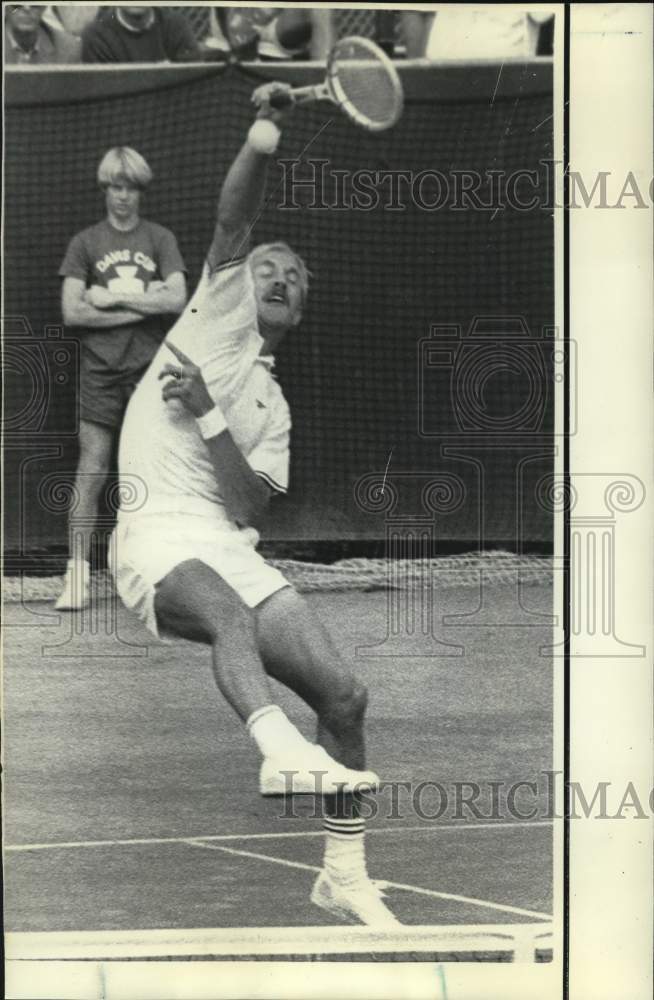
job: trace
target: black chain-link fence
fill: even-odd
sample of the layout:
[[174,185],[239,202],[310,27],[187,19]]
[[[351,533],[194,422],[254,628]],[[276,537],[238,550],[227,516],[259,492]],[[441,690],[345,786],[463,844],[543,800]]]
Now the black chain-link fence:
[[[371,9],[334,9],[332,13],[336,37],[341,38],[352,34],[376,39],[379,35],[379,12]],[[210,14],[211,8],[207,6],[187,7],[178,6],[170,8],[180,12],[190,20],[196,36],[199,40],[205,39],[210,32]],[[394,12],[386,12],[387,17],[391,15],[394,21],[392,28],[396,44],[402,46],[402,36],[400,11]]]

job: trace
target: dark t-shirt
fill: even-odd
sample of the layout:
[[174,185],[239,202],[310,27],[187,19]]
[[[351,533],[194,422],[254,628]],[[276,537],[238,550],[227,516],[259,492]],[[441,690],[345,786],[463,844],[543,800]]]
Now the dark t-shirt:
[[142,32],[131,31],[123,26],[117,18],[115,9],[110,8],[100,11],[97,17],[84,31],[82,37],[82,62],[87,63],[114,63],[178,61],[191,61],[200,58],[198,45],[193,33],[189,20],[180,13],[153,8],[155,16],[152,25]]
[[[114,292],[143,293],[151,280],[166,280],[172,273],[186,270],[173,233],[164,227],[142,218],[131,232],[116,230],[106,219],[73,236],[59,271],[60,277],[75,277],[85,281],[87,288],[96,283]],[[103,329],[87,328],[81,336],[82,353],[99,366],[122,372],[136,371],[149,363],[169,328],[164,316],[150,316],[137,323]]]

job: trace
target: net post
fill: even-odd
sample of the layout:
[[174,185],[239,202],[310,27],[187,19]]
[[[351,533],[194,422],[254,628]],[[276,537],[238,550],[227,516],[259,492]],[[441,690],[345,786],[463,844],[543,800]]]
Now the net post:
[[516,929],[513,953],[513,961],[517,963],[534,962],[536,950],[535,937],[533,929],[528,924],[524,928]]

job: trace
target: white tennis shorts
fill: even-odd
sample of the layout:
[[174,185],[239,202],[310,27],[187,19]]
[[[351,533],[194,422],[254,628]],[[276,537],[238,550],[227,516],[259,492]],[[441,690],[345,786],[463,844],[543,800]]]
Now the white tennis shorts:
[[128,609],[134,611],[155,636],[159,636],[154,606],[155,586],[180,564],[189,560],[199,560],[214,570],[241,598],[247,606],[254,608],[268,597],[289,584],[282,573],[266,562],[256,550],[259,537],[254,529],[240,529],[213,518],[194,514],[154,514],[146,516],[126,518],[118,524],[112,537],[109,556],[109,565],[119,596]]

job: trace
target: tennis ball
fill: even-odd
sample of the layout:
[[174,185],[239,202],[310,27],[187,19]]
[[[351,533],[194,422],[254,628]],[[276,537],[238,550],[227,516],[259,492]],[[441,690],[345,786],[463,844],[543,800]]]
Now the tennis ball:
[[275,123],[268,119],[259,119],[254,122],[249,131],[248,136],[248,143],[258,152],[264,154],[272,154],[276,150],[280,140],[281,132]]

